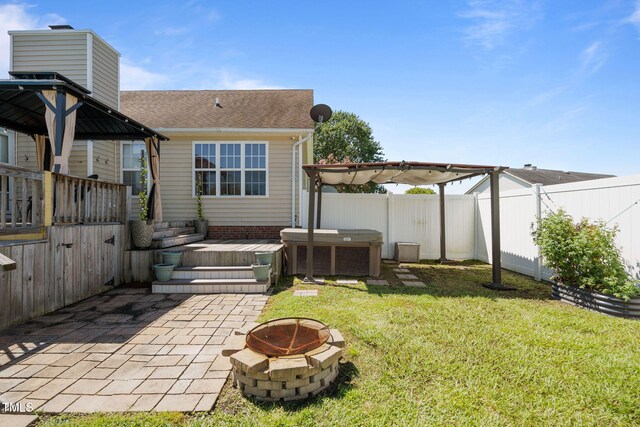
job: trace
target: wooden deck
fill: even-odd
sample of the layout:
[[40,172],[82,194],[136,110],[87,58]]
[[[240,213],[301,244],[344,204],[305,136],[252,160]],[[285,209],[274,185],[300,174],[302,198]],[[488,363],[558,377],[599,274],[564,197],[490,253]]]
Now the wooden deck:
[[283,244],[278,240],[261,239],[241,240],[219,240],[211,239],[197,242],[168,249],[166,250],[179,250],[185,252],[189,251],[204,252],[250,252],[250,253],[266,251],[277,251],[283,248]]
[[152,265],[162,262],[162,251],[183,251],[182,266],[249,266],[256,262],[255,252],[275,252],[275,264],[272,268],[277,280],[283,273],[283,259],[284,245],[278,240],[262,239],[240,240],[218,240],[210,239],[164,249],[138,250],[130,251],[130,262],[127,279],[136,282],[149,282],[153,281]]

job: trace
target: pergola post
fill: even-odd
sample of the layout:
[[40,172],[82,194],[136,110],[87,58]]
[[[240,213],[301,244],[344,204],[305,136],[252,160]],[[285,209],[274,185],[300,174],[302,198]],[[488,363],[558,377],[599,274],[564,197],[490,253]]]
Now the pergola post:
[[61,166],[60,161],[62,154],[62,150],[65,127],[66,99],[66,95],[62,90],[58,90],[56,94],[55,126],[56,124],[55,134],[54,173],[60,173]]
[[439,195],[440,229],[440,257],[439,262],[447,262],[446,253],[446,234],[445,211],[445,183],[438,183],[439,191]]
[[322,202],[322,192],[323,184],[319,184],[318,186],[317,205],[317,215],[316,228],[319,229],[321,228],[321,222]]
[[485,287],[495,290],[515,290],[515,288],[508,286],[502,285],[501,268],[501,255],[500,232],[500,203],[499,184],[500,170],[495,170],[489,173],[490,179],[491,211],[492,254],[492,282],[485,285]]
[[313,257],[314,235],[314,228],[315,194],[315,190],[317,171],[313,169],[308,171],[309,179],[309,194],[308,217],[307,249],[306,254],[306,275],[302,282],[309,283],[314,283],[315,281],[313,274]]

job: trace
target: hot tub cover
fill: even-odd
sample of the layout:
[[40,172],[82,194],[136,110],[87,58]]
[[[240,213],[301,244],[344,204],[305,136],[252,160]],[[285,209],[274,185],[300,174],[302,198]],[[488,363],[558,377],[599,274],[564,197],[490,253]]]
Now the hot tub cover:
[[[363,229],[316,229],[314,232],[314,244],[321,244],[325,243],[332,244],[338,243],[343,244],[365,243],[377,245],[382,245],[383,241],[383,236],[381,232],[375,230]],[[288,228],[281,230],[280,234],[283,243],[307,243],[308,229]]]

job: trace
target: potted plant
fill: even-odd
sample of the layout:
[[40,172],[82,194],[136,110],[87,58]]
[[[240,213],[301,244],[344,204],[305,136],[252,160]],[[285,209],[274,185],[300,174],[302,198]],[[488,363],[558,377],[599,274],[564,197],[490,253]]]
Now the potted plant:
[[196,208],[197,218],[193,222],[195,230],[195,233],[207,235],[208,233],[208,219],[205,219],[203,214],[202,201],[203,188],[202,179],[200,176],[197,176],[196,181]]
[[253,264],[251,265],[255,280],[259,282],[263,282],[268,280],[269,278],[271,268],[270,264],[263,265],[261,264]]
[[554,270],[552,293],[558,299],[586,308],[621,317],[640,318],[640,283],[630,275],[626,268],[619,249],[615,246],[616,227],[609,227],[602,220],[591,224],[585,217],[576,223],[563,209],[538,220],[536,229],[532,233],[535,243],[539,246],[544,265]]
[[156,278],[159,281],[167,281],[171,279],[174,268],[174,264],[168,263],[163,263],[159,264],[154,264],[153,267]]
[[145,249],[150,247],[153,239],[153,223],[148,220],[148,213],[147,174],[147,161],[144,152],[139,159],[140,167],[140,178],[141,190],[139,194],[139,206],[140,204],[139,220],[131,221],[132,240],[135,247],[141,249]]

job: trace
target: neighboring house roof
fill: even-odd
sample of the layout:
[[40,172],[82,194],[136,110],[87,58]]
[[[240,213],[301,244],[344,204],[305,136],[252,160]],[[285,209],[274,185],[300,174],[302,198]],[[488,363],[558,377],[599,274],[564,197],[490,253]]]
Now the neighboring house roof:
[[614,175],[604,174],[599,174],[579,172],[543,169],[515,168],[510,168],[504,172],[531,184],[535,184],[552,185],[591,180],[605,178],[614,177]]
[[[314,129],[314,123],[308,114],[313,104],[313,90],[167,90],[165,91],[122,91],[120,99],[120,111],[155,128],[255,128]],[[217,100],[221,107],[216,106]]]
[[[510,168],[502,172],[513,177],[522,182],[523,186],[536,184],[549,185],[561,184],[598,179],[614,177],[615,175],[555,170],[545,169],[541,169],[534,167],[527,167],[523,168]],[[485,177],[465,193],[470,194],[475,192],[478,187],[486,181],[489,177]]]

